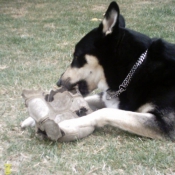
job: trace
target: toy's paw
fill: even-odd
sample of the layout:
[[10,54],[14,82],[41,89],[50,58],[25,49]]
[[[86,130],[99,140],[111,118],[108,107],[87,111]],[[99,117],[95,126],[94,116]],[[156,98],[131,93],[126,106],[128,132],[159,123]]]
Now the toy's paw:
[[35,125],[35,120],[33,118],[29,117],[28,118],[24,120],[24,121],[20,123],[21,128],[24,129],[27,127],[34,127]]

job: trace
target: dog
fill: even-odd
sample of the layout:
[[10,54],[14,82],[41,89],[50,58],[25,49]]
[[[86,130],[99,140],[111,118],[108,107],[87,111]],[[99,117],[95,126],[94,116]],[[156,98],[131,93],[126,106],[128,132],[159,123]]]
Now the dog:
[[[98,127],[102,127],[106,125],[110,125],[140,136],[155,139],[169,139],[173,141],[175,140],[175,45],[167,42],[159,38],[152,38],[136,31],[131,30],[125,27],[124,19],[120,14],[120,10],[118,4],[115,2],[111,2],[104,16],[104,18],[97,28],[94,29],[87,34],[76,44],[73,56],[73,59],[70,65],[61,76],[57,84],[59,86],[63,86],[71,90],[74,86],[78,86],[80,91],[84,96],[90,107],[94,110],[91,114],[64,122],[63,126],[69,128],[69,127],[76,128],[81,132],[81,128],[86,127],[90,127],[94,128]],[[102,92],[91,96],[86,96],[97,88]]]

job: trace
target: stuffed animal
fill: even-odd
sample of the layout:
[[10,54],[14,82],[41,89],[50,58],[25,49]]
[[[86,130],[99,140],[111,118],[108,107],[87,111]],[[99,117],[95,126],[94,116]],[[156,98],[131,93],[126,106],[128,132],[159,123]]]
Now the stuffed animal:
[[26,120],[22,122],[21,127],[23,128],[29,125],[31,125],[29,126],[35,125],[36,131],[37,134],[43,137],[43,136],[55,141],[70,141],[78,139],[86,136],[93,132],[92,129],[85,128],[85,132],[80,133],[72,131],[68,129],[60,128],[59,125],[62,121],[77,118],[88,114],[92,112],[88,104],[81,95],[77,88],[70,91],[68,91],[64,88],[63,87],[55,91],[52,90],[49,94],[48,94],[41,90],[23,90],[22,95],[25,101],[25,104],[28,109],[28,110],[30,117],[26,119]]

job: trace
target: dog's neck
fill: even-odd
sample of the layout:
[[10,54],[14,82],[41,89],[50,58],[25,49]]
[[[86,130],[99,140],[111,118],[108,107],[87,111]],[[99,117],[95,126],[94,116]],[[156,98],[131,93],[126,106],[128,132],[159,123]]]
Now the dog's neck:
[[107,100],[109,100],[113,98],[118,97],[122,92],[126,91],[127,88],[131,80],[134,75],[135,71],[140,67],[146,58],[147,54],[147,50],[148,51],[147,49],[139,58],[136,63],[135,63],[130,71],[124,80],[120,86],[119,84],[119,90],[115,91],[113,91],[110,89],[107,90]]

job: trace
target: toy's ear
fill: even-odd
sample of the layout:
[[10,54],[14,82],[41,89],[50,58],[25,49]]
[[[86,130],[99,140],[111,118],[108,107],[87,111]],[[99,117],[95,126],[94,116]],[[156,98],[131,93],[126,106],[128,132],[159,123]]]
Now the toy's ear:
[[26,100],[30,98],[34,98],[39,96],[43,96],[44,94],[44,92],[40,89],[36,90],[32,90],[34,89],[30,90],[24,89],[22,92],[22,97]]
[[120,16],[119,8],[116,2],[111,2],[111,3],[108,8],[104,16],[104,18],[102,22],[103,28],[103,33],[105,33],[107,35],[111,33],[115,30],[115,28],[119,26],[119,14]]

